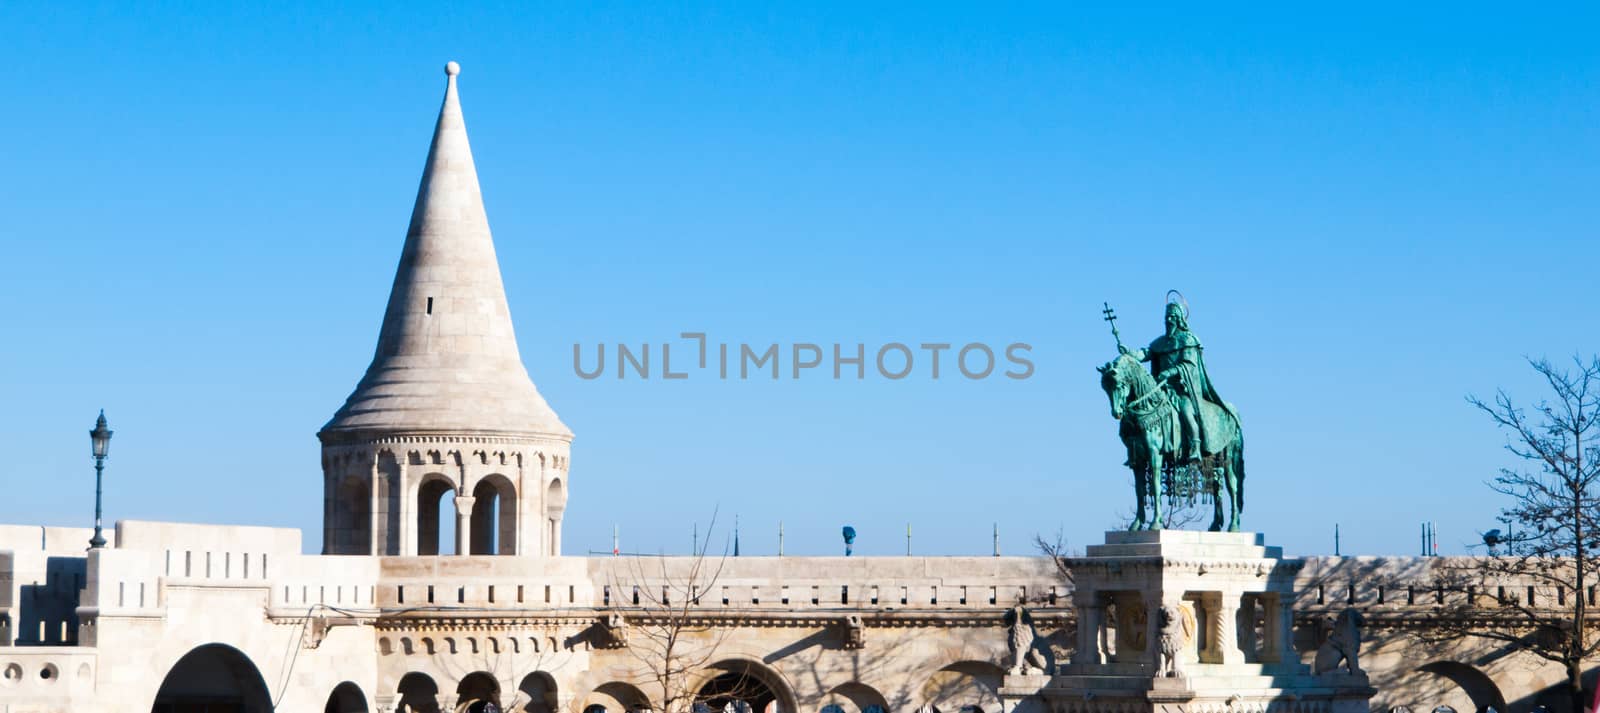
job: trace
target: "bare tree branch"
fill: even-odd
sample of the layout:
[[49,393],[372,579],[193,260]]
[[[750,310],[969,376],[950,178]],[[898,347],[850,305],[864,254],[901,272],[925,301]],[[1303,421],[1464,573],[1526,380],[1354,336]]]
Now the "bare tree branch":
[[1437,592],[1457,594],[1440,606],[1435,626],[1418,629],[1418,637],[1433,644],[1471,638],[1502,643],[1565,667],[1573,710],[1582,710],[1584,698],[1580,677],[1583,661],[1600,653],[1600,637],[1593,636],[1590,608],[1594,594],[1595,557],[1600,551],[1600,502],[1596,487],[1600,471],[1600,357],[1575,357],[1571,370],[1544,360],[1528,360],[1552,396],[1523,409],[1502,389],[1489,402],[1470,395],[1467,400],[1507,434],[1506,449],[1527,468],[1503,468],[1487,485],[1511,500],[1499,517],[1509,528],[1485,557],[1455,560],[1438,568]]

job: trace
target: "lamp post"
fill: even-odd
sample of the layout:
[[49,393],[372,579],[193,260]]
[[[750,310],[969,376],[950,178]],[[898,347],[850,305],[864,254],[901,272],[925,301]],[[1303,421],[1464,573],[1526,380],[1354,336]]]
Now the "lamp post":
[[102,477],[104,461],[108,454],[109,444],[113,432],[107,428],[106,419],[102,409],[96,421],[95,427],[90,433],[92,445],[92,452],[95,462],[96,480],[95,525],[94,535],[90,541],[91,549],[103,548],[107,543],[102,533]]

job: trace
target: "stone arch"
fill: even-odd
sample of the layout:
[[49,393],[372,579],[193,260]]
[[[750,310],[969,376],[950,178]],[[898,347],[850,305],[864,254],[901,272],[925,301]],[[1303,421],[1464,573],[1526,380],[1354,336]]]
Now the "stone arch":
[[471,554],[487,554],[510,555],[517,553],[517,508],[519,500],[515,485],[505,475],[494,473],[482,477],[473,489],[472,494],[474,501],[471,514]]
[[[447,549],[441,538],[441,529],[454,530],[455,517],[450,517],[449,523],[441,523],[441,504],[448,504],[448,513],[454,513],[453,502],[444,499],[458,493],[454,480],[441,473],[429,473],[419,482],[416,493],[417,531],[417,555],[439,555]],[[453,553],[454,543],[452,537],[448,549]]]
[[376,453],[373,486],[379,507],[375,531],[378,538],[376,552],[383,555],[402,555],[402,513],[407,509],[403,507],[403,471],[400,460],[392,450],[385,448]]
[[440,713],[438,702],[439,689],[435,681],[425,673],[417,672],[409,672],[402,677],[397,688],[398,699],[396,703],[396,709],[416,713]]
[[344,681],[337,685],[330,694],[323,713],[367,713],[368,707],[365,696],[357,684],[350,681]]
[[270,713],[273,706],[267,686],[259,670],[244,653],[226,644],[210,643],[190,650],[170,667],[157,693],[152,707],[154,711],[187,710],[191,707],[209,705],[224,707],[244,713]]
[[467,674],[459,683],[456,690],[457,700],[456,713],[483,713],[491,702],[497,710],[500,706],[500,685],[493,675],[482,671]]
[[537,671],[524,676],[517,689],[518,697],[512,701],[519,706],[511,710],[523,713],[554,713],[558,707],[558,689],[555,679],[547,672]]
[[775,706],[777,710],[788,711],[799,710],[791,687],[777,671],[753,660],[741,659],[724,659],[708,667],[701,675],[695,688],[698,697],[714,711],[721,711],[730,703],[742,702],[755,711],[764,711]]
[[1407,686],[1404,690],[1417,690],[1425,697],[1418,700],[1414,709],[1431,709],[1438,705],[1446,705],[1458,711],[1474,710],[1480,713],[1491,707],[1498,711],[1507,711],[1506,702],[1499,688],[1487,674],[1468,664],[1452,661],[1437,661],[1417,668],[1414,675],[1420,675],[1416,686]]
[[351,473],[343,476],[338,482],[334,494],[331,553],[367,555],[371,553],[372,515],[371,501],[372,493],[370,480],[364,475]]
[[633,711],[646,710],[651,708],[648,698],[636,687],[627,683],[613,681],[600,685],[584,698],[583,705],[577,709],[589,713],[629,713]]
[[882,713],[888,709],[885,697],[875,689],[859,682],[850,682],[836,687],[830,691],[824,699],[825,707],[834,706],[840,708],[843,713],[867,713],[876,706],[877,713]]
[[546,554],[553,557],[560,555],[560,527],[567,498],[566,491],[563,481],[559,478],[555,478],[550,481],[545,494],[546,526],[545,540],[548,548]]
[[944,666],[929,676],[919,692],[920,701],[945,711],[981,711],[985,713],[998,713],[1002,709],[998,693],[1004,676],[1004,670],[992,663],[981,661],[961,661]]

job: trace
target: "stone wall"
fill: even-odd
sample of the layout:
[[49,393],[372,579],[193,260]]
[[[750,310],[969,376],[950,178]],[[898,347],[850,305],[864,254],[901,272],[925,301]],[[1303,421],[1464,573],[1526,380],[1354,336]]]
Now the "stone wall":
[[[434,703],[460,704],[489,689],[509,709],[579,711],[596,704],[615,711],[657,696],[659,664],[649,661],[656,637],[675,626],[683,632],[675,656],[694,665],[689,688],[736,672],[771,689],[781,708],[813,713],[832,703],[854,713],[873,705],[906,712],[931,701],[947,712],[972,704],[993,711],[1006,651],[1003,613],[1015,601],[1026,600],[1055,662],[1066,662],[1074,640],[1070,588],[1045,557],[745,557],[721,559],[605,557],[386,557],[301,555],[298,530],[123,521],[117,525],[113,548],[84,553],[89,531],[0,526],[0,606],[11,625],[0,649],[0,711],[149,711],[169,671],[209,656],[244,681],[255,675],[278,710],[319,711],[338,690],[377,711],[401,703],[400,691],[433,688]],[[1546,690],[1562,681],[1559,669],[1526,655],[1466,641],[1441,650],[1420,646],[1412,634],[1438,615],[1434,576],[1441,561],[1412,558],[1307,558],[1295,583],[1296,647],[1307,660],[1321,639],[1321,622],[1349,605],[1367,613],[1369,643],[1362,661],[1380,692],[1374,707],[1522,710],[1560,702]],[[66,642],[33,634],[42,619],[47,634],[68,623]]]

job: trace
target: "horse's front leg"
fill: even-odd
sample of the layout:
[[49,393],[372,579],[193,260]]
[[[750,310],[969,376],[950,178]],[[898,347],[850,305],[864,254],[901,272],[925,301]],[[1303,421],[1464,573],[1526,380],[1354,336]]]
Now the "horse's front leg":
[[1163,459],[1161,449],[1158,444],[1147,436],[1146,448],[1149,452],[1147,475],[1151,507],[1153,514],[1148,530],[1161,530],[1165,527],[1162,511],[1162,485]]

